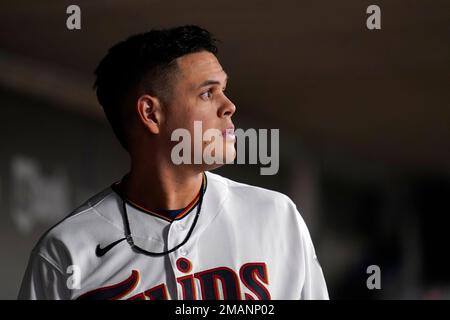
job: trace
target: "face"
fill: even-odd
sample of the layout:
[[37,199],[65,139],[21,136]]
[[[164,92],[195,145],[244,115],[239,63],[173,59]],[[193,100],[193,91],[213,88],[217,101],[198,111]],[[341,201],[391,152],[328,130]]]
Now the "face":
[[[163,109],[163,119],[161,129],[161,138],[170,140],[173,130],[180,128],[188,129],[192,138],[191,147],[192,152],[202,152],[210,150],[215,159],[221,158],[222,163],[232,162],[236,156],[235,146],[234,126],[231,119],[236,110],[235,106],[228,98],[225,93],[227,82],[227,75],[214,54],[207,52],[199,52],[186,55],[177,59],[178,69],[178,74],[174,82],[172,99]],[[199,132],[199,122],[196,130],[194,126],[195,121],[201,121],[201,138],[208,129],[217,129],[220,133],[209,141],[202,141],[201,146],[194,143],[194,134]],[[207,165],[206,171],[220,166],[221,164]],[[215,131],[209,130],[210,133]]]

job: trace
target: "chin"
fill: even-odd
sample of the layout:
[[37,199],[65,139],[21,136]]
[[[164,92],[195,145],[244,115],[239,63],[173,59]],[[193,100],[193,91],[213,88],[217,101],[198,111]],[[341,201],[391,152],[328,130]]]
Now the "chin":
[[[236,157],[236,151],[233,144],[230,143],[225,145],[220,155],[217,158],[216,154],[213,155],[213,159],[210,159],[209,164],[204,162],[205,170],[213,170],[221,167],[227,164],[233,163]],[[216,160],[219,159],[221,160]]]
[[226,164],[232,163],[235,160],[236,156],[236,150],[234,146],[235,145],[230,143],[225,145],[225,149],[224,153],[223,162]]

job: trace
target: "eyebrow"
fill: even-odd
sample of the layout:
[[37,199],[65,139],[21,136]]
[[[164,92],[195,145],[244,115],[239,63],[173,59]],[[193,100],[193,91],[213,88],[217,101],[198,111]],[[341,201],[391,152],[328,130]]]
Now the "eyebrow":
[[[220,85],[221,83],[220,81],[214,80],[207,80],[203,82],[198,86],[197,90],[198,89],[199,89],[206,86],[211,85]],[[226,74],[225,83],[226,84],[229,79],[228,75],[226,73],[225,76]]]

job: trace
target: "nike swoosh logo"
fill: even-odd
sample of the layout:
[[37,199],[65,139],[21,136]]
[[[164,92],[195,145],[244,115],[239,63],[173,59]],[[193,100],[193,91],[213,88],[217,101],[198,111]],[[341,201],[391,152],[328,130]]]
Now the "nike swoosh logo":
[[103,248],[100,247],[100,244],[98,244],[96,248],[95,253],[97,257],[101,257],[103,256],[110,250],[115,246],[121,242],[125,240],[126,240],[126,238],[122,238],[110,244]]

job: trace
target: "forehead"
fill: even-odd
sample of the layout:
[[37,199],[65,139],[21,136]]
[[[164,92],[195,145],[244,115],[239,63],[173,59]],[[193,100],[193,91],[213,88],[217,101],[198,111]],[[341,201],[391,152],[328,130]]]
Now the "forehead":
[[192,53],[181,57],[177,59],[178,65],[182,74],[185,79],[193,84],[198,81],[211,80],[224,81],[226,75],[221,65],[215,55],[209,52],[204,51],[202,52]]

